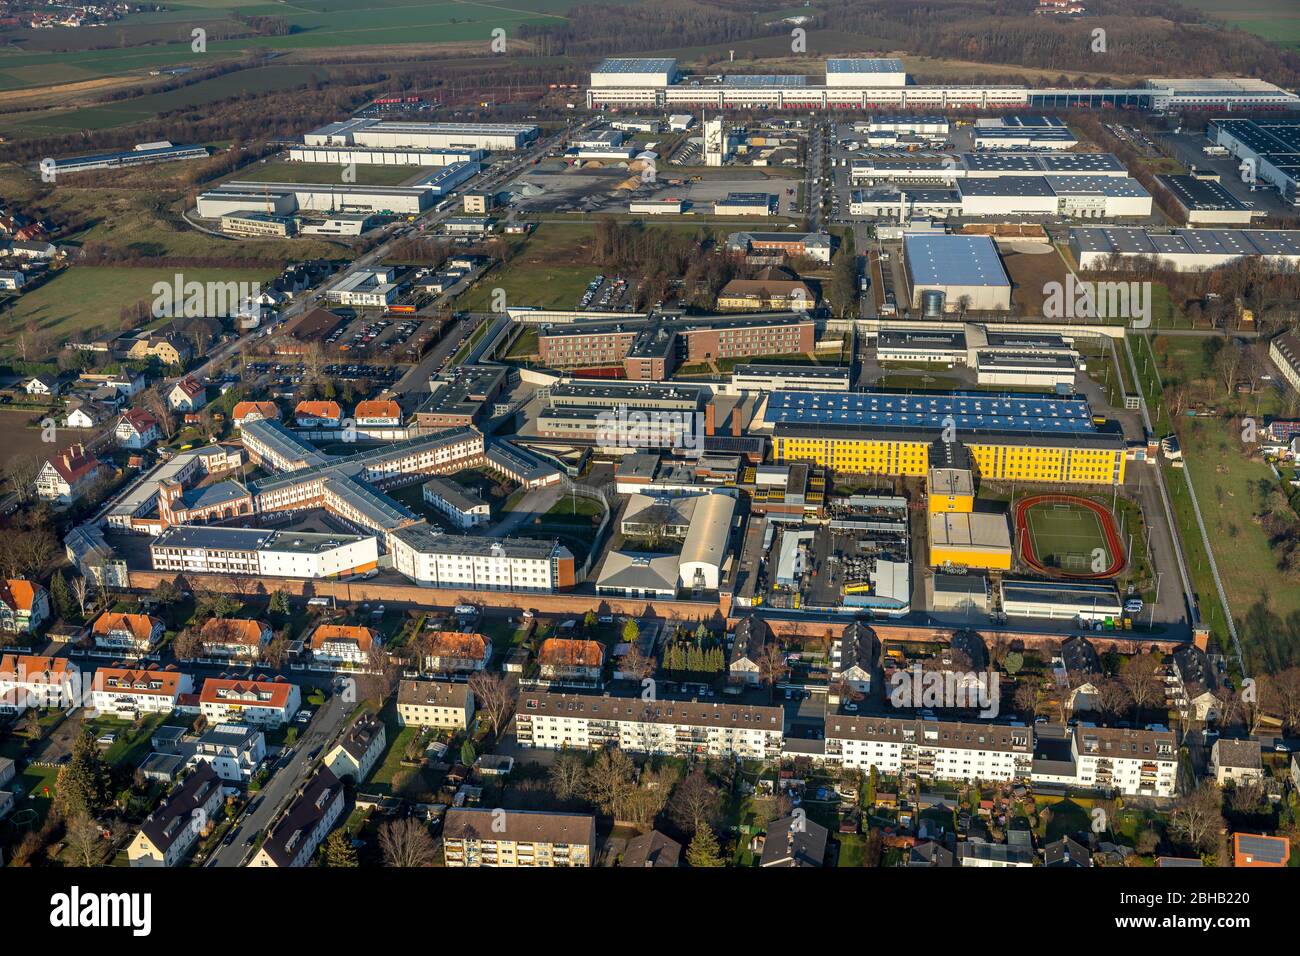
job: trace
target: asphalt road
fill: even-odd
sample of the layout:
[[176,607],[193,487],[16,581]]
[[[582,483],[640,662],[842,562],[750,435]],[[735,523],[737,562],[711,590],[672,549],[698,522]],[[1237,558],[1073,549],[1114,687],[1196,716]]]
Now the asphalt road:
[[[296,743],[277,760],[277,768],[256,798],[258,802],[253,812],[244,814],[234,825],[205,866],[234,867],[243,865],[253,848],[247,842],[268,830],[284,805],[306,780],[319,758],[341,730],[353,707],[335,693],[319,709]],[[310,756],[318,747],[322,749],[316,760]]]

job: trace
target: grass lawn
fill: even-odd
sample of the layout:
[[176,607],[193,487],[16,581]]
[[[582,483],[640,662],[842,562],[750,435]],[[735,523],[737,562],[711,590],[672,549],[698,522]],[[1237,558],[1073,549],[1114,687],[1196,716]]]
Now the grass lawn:
[[471,311],[491,311],[495,288],[504,289],[507,305],[527,305],[542,308],[575,308],[586,286],[601,271],[591,260],[594,224],[540,223],[521,246],[513,258],[487,274],[457,301],[457,307]]
[[1045,827],[1040,822],[1039,831],[1040,839],[1051,842],[1068,835],[1073,835],[1079,831],[1088,831],[1091,826],[1091,818],[1087,809],[1067,798],[1049,805],[1050,817]]
[[[19,298],[0,328],[0,350],[12,353],[18,334],[30,323],[35,323],[40,333],[49,334],[57,346],[76,332],[98,333],[118,328],[122,309],[142,302],[151,303],[154,297],[153,286],[158,282],[172,283],[178,270],[170,268],[133,268],[110,266],[76,266],[66,269],[36,289]],[[276,269],[186,269],[182,270],[185,282],[260,282],[275,277]]]
[[[257,163],[244,168],[233,178],[237,181],[250,181],[318,184],[341,184],[344,166],[325,163],[309,163],[269,160],[264,163]],[[354,182],[359,185],[393,186],[427,173],[429,169],[416,166],[359,165],[352,167],[356,174]]]
[[864,835],[844,833],[836,836],[839,843],[838,867],[862,867],[865,863],[865,851],[867,839]]

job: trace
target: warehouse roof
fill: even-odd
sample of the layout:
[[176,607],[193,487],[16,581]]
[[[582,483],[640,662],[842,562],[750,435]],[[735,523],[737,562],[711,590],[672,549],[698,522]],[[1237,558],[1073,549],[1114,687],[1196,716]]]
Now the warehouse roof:
[[930,516],[930,539],[932,548],[949,548],[994,551],[1009,551],[1011,547],[1011,538],[1006,516],[999,513],[935,513]]
[[676,68],[677,59],[673,58],[664,58],[642,57],[625,58],[611,57],[603,60],[592,72],[597,73],[620,73],[624,74],[670,72]]
[[690,527],[680,553],[680,563],[701,563],[720,566],[726,553],[736,506],[736,499],[726,494],[715,493],[704,496],[696,503]]
[[1219,182],[1186,175],[1161,175],[1156,178],[1169,190],[1179,204],[1190,211],[1243,211],[1248,208]]
[[895,58],[827,58],[826,63],[826,73],[896,73],[903,72],[904,68],[901,59]]
[[904,257],[912,283],[917,286],[961,287],[966,286],[1009,287],[1010,283],[997,252],[995,242],[987,236],[937,235],[916,235],[904,234]]

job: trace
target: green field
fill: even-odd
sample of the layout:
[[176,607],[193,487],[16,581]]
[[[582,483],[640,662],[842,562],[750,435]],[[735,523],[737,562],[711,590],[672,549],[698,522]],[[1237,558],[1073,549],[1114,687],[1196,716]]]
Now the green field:
[[[219,63],[256,50],[286,51],[409,44],[483,43],[486,50],[495,28],[505,29],[508,43],[522,25],[562,19],[575,0],[511,0],[503,3],[443,0],[422,4],[401,0],[304,0],[291,3],[268,3],[263,0],[203,0],[175,3],[167,15],[133,15],[107,29],[74,31],[14,31],[14,44],[0,52],[0,92],[140,72],[159,67],[193,65],[200,55]],[[216,39],[223,32],[238,32],[231,14],[283,17],[293,28],[289,35]],[[210,32],[205,53],[197,54],[191,49],[191,29],[201,27]],[[81,44],[83,49],[61,50],[49,48],[57,41],[66,45]],[[93,44],[106,44],[106,49],[85,49]]]
[[[271,182],[318,184],[340,184],[345,167],[341,165],[268,160],[245,168],[236,175],[235,180]],[[399,185],[431,172],[428,167],[405,166],[357,165],[352,167],[355,172],[355,183],[359,185],[390,186]]]
[[1100,519],[1094,512],[1082,506],[1066,502],[1045,502],[1030,507],[1025,514],[1036,555],[1043,566],[1059,568],[1067,573],[1092,574],[1095,553],[1100,549],[1106,569],[1115,556],[1110,553]]
[[1180,0],[1183,4],[1240,29],[1285,47],[1300,48],[1300,7],[1291,0]]
[[156,282],[171,283],[177,271],[182,273],[185,281],[212,282],[266,281],[275,276],[279,269],[132,268],[105,266],[78,266],[67,269],[40,287],[19,298],[0,329],[0,351],[12,353],[17,336],[30,323],[34,323],[39,334],[50,335],[58,344],[77,332],[102,332],[119,327],[121,310],[142,301],[150,302],[154,299],[153,287]]

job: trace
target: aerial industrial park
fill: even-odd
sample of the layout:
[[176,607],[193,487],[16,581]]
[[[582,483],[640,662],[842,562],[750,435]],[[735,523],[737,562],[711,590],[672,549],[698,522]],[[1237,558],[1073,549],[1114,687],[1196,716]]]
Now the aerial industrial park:
[[[0,178],[0,427],[5,429],[0,637],[0,861],[6,868],[154,870],[539,867],[1057,869],[1259,869],[1300,865],[1300,588],[1300,282],[1300,60],[1283,46],[1275,70],[1017,70],[870,43],[830,9],[765,10],[758,32],[794,52],[727,41],[711,51],[581,45],[526,4],[499,49],[414,58],[327,66],[300,51],[206,69],[156,54],[147,75],[104,66],[101,81],[163,103],[262,70],[324,70],[185,109],[93,125],[94,98],[38,113],[0,48],[0,131],[16,149]],[[168,19],[127,7],[50,21],[17,5],[10,29],[27,56],[71,42],[98,18],[167,30]],[[1033,30],[1072,35],[1106,14],[1039,2]],[[251,9],[230,21],[269,43],[316,28]],[[454,17],[446,41],[474,41]],[[381,32],[406,14],[373,12]]]

